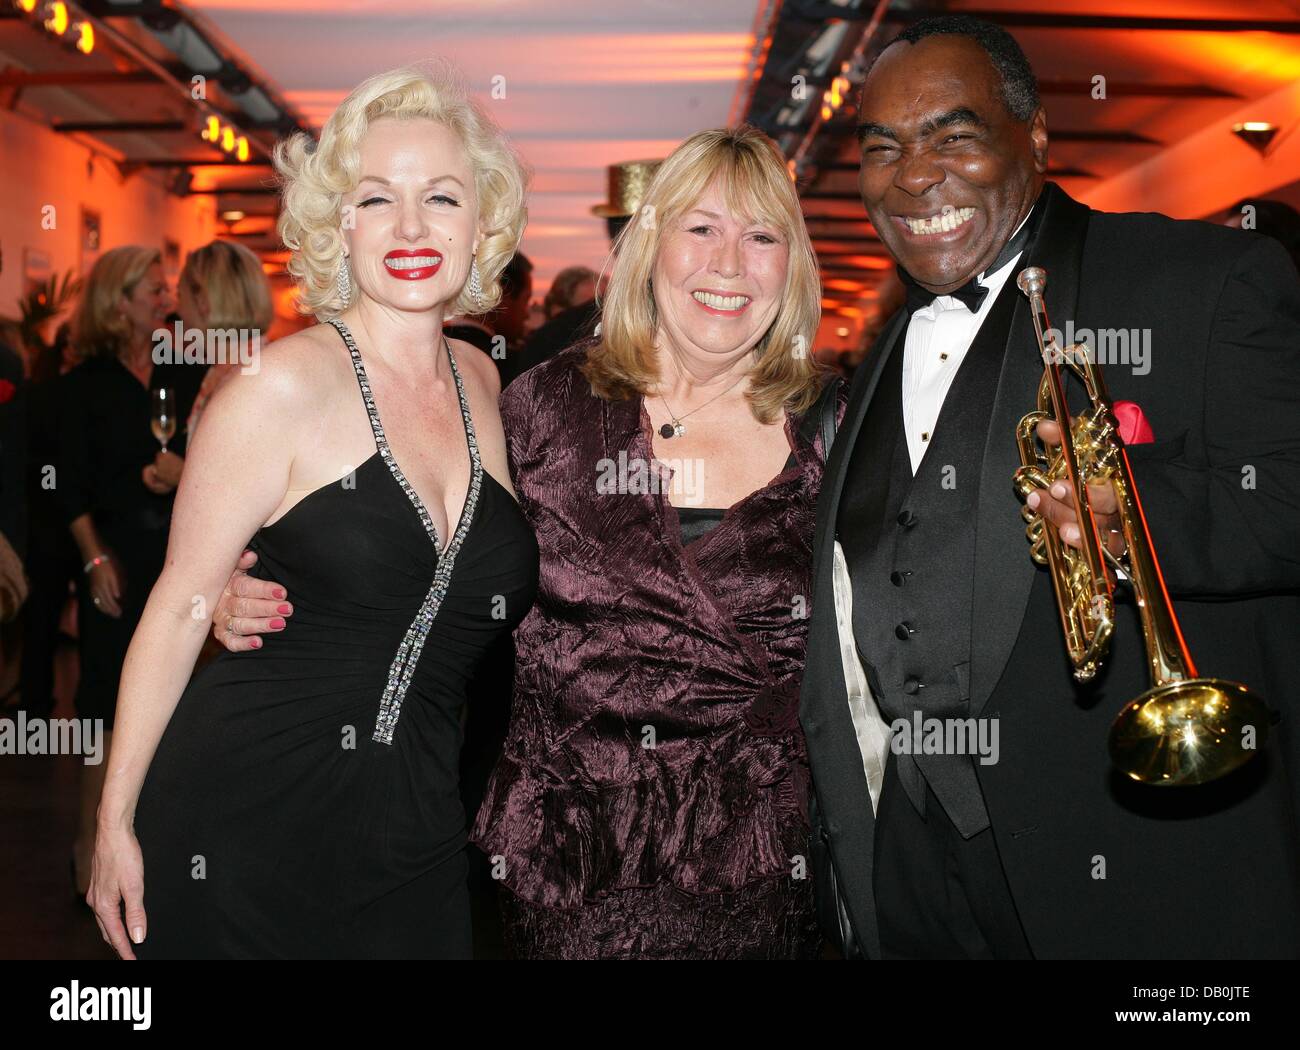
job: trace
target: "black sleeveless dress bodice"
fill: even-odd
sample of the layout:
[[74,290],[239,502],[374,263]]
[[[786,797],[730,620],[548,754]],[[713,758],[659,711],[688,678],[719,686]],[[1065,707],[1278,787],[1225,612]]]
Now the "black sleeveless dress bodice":
[[221,654],[190,681],[159,744],[136,807],[135,830],[143,851],[148,931],[138,957],[412,958],[470,957],[471,948],[466,878],[466,816],[457,790],[462,711],[469,681],[497,638],[513,629],[531,606],[537,585],[537,543],[511,495],[482,468],[461,378],[451,357],[470,453],[471,483],[463,514],[444,550],[421,502],[391,455],[356,346],[342,322],[333,322],[348,346],[375,434],[377,452],[339,481],[316,490],[256,534],[250,546],[260,556],[252,574],[284,584],[294,608],[284,630],[267,635],[260,651]]

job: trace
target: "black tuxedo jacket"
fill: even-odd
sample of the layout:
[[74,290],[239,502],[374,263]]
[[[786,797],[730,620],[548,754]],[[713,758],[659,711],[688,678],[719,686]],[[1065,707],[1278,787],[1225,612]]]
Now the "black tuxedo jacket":
[[[1180,789],[1144,787],[1112,771],[1106,751],[1107,729],[1120,707],[1150,686],[1136,608],[1121,600],[1107,668],[1088,689],[1072,681],[1047,572],[1032,564],[1011,476],[1020,462],[1013,435],[1019,418],[1034,406],[1042,369],[1026,300],[1010,280],[1002,292],[1016,297],[988,432],[966,436],[983,446],[973,578],[951,581],[974,591],[969,713],[1000,720],[1000,761],[976,767],[1007,877],[1031,948],[1039,958],[1293,957],[1300,954],[1300,853],[1296,815],[1300,763],[1293,661],[1300,630],[1300,279],[1281,246],[1259,235],[1155,215],[1093,212],[1048,182],[1039,232],[1017,264],[1047,269],[1046,303],[1053,326],[1129,331],[1128,363],[1103,364],[1112,398],[1137,402],[1154,430],[1155,442],[1129,447],[1130,462],[1169,592],[1200,673],[1246,682],[1283,715],[1260,757],[1216,784]],[[879,957],[873,884],[874,818],[846,699],[833,601],[833,543],[847,464],[888,354],[902,353],[906,314],[894,317],[859,370],[823,482],[814,550],[815,595],[800,709],[815,785],[813,855],[823,927],[852,956]]]

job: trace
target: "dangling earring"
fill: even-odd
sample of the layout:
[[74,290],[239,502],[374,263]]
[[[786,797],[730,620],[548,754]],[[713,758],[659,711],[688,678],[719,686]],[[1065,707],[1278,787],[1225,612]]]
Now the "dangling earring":
[[348,257],[345,253],[341,258],[341,262],[337,277],[337,288],[338,296],[341,301],[341,309],[345,309],[349,306],[351,299],[351,277]]
[[485,303],[485,299],[479,271],[477,265],[476,255],[472,260],[468,283],[469,294],[478,308],[482,309]]

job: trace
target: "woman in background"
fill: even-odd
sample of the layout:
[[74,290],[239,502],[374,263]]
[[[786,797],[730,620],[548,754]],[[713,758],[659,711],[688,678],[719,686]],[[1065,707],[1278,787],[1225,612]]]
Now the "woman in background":
[[[110,745],[123,660],[150,591],[162,569],[172,506],[171,489],[155,485],[149,475],[159,444],[151,432],[152,390],[169,387],[177,397],[178,412],[188,411],[202,373],[188,365],[153,361],[154,333],[165,328],[172,301],[158,250],[128,245],[105,252],[94,264],[72,320],[73,347],[83,360],[58,381],[58,450],[54,491],[79,552],[82,573],[78,588],[80,676],[75,699],[78,718],[103,719],[105,750]],[[97,803],[106,763],[83,765],[80,812],[72,859],[74,884],[83,896],[88,885]]]
[[[232,351],[225,362],[211,359],[218,344],[233,349],[242,346],[259,353],[273,319],[271,289],[258,257],[246,246],[218,239],[189,253],[180,275],[177,288],[178,308],[184,331],[193,330],[231,333],[220,344],[205,338],[205,346],[210,352],[204,360],[210,362],[186,421],[185,433],[191,440],[201,414],[214,392],[242,368],[257,369],[258,361],[241,361]],[[167,491],[178,486],[185,458],[174,451],[159,451],[145,481]]]

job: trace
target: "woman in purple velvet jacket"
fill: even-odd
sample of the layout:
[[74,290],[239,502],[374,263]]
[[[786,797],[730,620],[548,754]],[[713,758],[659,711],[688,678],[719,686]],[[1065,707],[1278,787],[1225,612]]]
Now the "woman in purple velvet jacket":
[[[820,951],[809,868],[808,767],[797,712],[811,595],[811,546],[824,451],[818,425],[824,412],[842,415],[846,396],[823,401],[825,377],[809,350],[820,319],[820,282],[797,196],[779,149],[765,135],[749,127],[697,133],[665,160],[620,240],[598,335],[516,378],[500,400],[511,478],[540,548],[539,598],[516,632],[517,665],[510,729],[470,836],[489,855],[501,884],[507,946],[521,958],[810,958]],[[216,616],[259,616],[256,599],[233,607],[223,603]]]
[[509,947],[528,958],[807,958],[819,951],[808,868],[807,765],[796,715],[810,600],[814,508],[822,472],[820,439],[802,426],[826,380],[807,350],[820,316],[820,286],[798,201],[779,150],[756,130],[698,133],[667,158],[619,242],[600,334],[526,373],[506,390],[501,405],[512,478],[541,550],[539,599],[516,633],[517,665],[511,728],[471,836],[498,866]]

